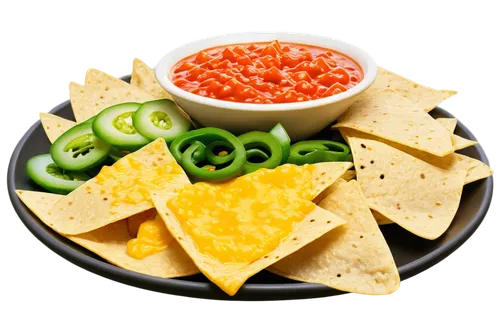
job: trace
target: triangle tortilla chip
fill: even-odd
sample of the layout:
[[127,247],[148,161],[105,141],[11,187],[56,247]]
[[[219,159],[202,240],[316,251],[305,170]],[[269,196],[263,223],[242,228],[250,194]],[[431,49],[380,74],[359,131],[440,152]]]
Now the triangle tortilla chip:
[[[63,235],[72,241],[81,246],[98,255],[109,262],[123,268],[140,273],[165,278],[171,278],[191,275],[199,272],[195,265],[178,244],[174,241],[164,250],[139,260],[133,258],[126,254],[128,241],[132,239],[128,232],[126,220],[121,220],[90,232],[73,236]],[[20,190],[15,191],[23,203],[44,223],[49,226],[48,222],[52,218],[48,214],[51,208],[65,196],[55,194]]]
[[[321,193],[329,186],[333,184],[336,180],[345,174],[347,170],[354,165],[350,162],[325,162],[300,166],[289,164],[285,164],[274,169],[261,169],[252,174],[256,177],[259,176],[257,181],[274,186],[285,191],[288,195],[307,200],[312,200]],[[287,181],[283,183],[283,177],[277,176],[281,173],[286,175]]]
[[164,140],[160,138],[133,153],[127,155],[109,167],[104,167],[98,175],[76,189],[56,203],[49,212],[51,219],[47,221],[50,227],[58,232],[69,235],[79,234],[97,229],[117,221],[152,208],[153,204],[149,195],[149,190],[172,190],[190,184],[189,180],[168,150]]
[[375,94],[382,90],[391,89],[398,93],[400,95],[408,99],[417,105],[426,112],[430,111],[443,101],[457,94],[457,91],[447,90],[438,90],[424,86],[398,75],[383,68],[379,67],[377,76],[375,81],[365,94],[368,95]]
[[372,140],[350,137],[348,139],[352,150],[359,184],[370,207],[398,224],[415,235],[432,240],[437,238],[445,232],[451,223],[458,209],[466,174],[466,170],[445,170],[423,161],[383,143]]
[[421,150],[439,156],[444,156],[453,152],[453,148],[451,138],[449,132],[438,122],[411,101],[391,91],[384,91],[365,99],[361,100],[355,103],[339,118],[338,123],[333,127],[340,128],[349,128],[366,133],[416,149]]
[[360,138],[379,141],[396,149],[404,152],[425,162],[445,170],[452,171],[457,171],[464,170],[467,174],[465,181],[465,185],[484,178],[486,178],[494,173],[486,164],[479,160],[461,154],[455,153],[443,157],[439,157],[422,151],[414,149],[392,142],[375,137],[367,134],[349,129],[341,129],[342,136],[348,141],[348,138],[354,136]]
[[41,123],[50,142],[54,143],[57,138],[76,124],[74,121],[68,120],[60,117],[53,114],[47,113],[40,113],[40,117]]
[[171,95],[166,91],[163,88],[158,82],[156,78],[155,72],[142,61],[136,57],[133,62],[133,68],[132,73],[131,80],[130,84],[147,92],[154,97],[158,99],[162,99],[167,98],[172,100]]
[[272,272],[285,277],[305,282],[322,284],[342,291],[374,295],[390,294],[398,289],[400,282],[399,274],[390,250],[366,202],[356,181],[347,182],[341,179],[333,185],[332,193],[320,202],[319,206],[336,214],[345,220],[345,224],[331,231],[294,253],[286,257],[273,265],[268,269]]
[[478,144],[478,142],[463,138],[459,136],[454,134],[454,131],[457,124],[457,119],[455,118],[437,118],[436,120],[439,122],[447,129],[451,136],[453,147],[455,151],[463,149]]
[[[136,102],[141,103],[155,99],[154,97],[145,92],[118,79],[114,78],[111,80],[104,80],[100,83],[84,86],[71,82],[69,86],[70,94],[70,99],[74,115],[77,122],[82,122],[91,117],[97,114],[106,108],[118,104],[128,102]],[[125,84],[118,83],[119,80]],[[108,76],[103,77],[113,77]]]
[[120,79],[114,77],[106,73],[96,69],[89,69],[86,74],[85,79],[85,86],[97,86],[106,85],[111,88],[126,88],[130,85],[128,83]]
[[[231,297],[237,292],[247,279],[276,262],[280,259],[292,253],[336,227],[345,223],[342,219],[331,213],[319,207],[315,207],[313,211],[308,214],[300,221],[296,222],[293,226],[290,234],[284,239],[279,242],[275,248],[261,257],[251,262],[245,263],[222,263],[216,259],[201,252],[191,236],[184,230],[182,224],[167,205],[168,201],[177,195],[176,193],[161,192],[153,193],[152,197],[156,208],[165,222],[170,232],[180,244],[195,263],[203,274]],[[293,200],[300,201],[305,201],[295,197]],[[211,223],[221,223],[221,221],[215,220]]]

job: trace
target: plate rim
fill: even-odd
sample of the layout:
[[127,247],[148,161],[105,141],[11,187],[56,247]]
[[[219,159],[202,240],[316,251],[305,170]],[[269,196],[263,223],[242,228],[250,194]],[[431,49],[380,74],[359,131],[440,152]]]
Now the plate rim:
[[[71,248],[56,238],[57,232],[44,230],[36,221],[37,219],[20,200],[15,192],[15,181],[14,176],[20,151],[37,127],[41,125],[39,120],[28,129],[28,130],[19,141],[13,152],[9,163],[7,177],[7,185],[10,199],[15,211],[28,230],[40,241],[55,253],[76,265],[91,272],[115,281],[143,289],[175,295],[199,298],[225,300],[278,300],[314,298],[345,294],[346,293],[321,285],[302,282],[281,283],[268,285],[251,283],[245,284],[236,295],[231,297],[209,282],[201,282],[161,278],[130,271],[92,257]],[[487,213],[492,200],[493,190],[493,177],[491,176],[480,181],[485,181],[485,194],[477,213],[461,231],[451,240],[424,256],[412,262],[397,268],[402,281],[428,269],[447,257],[467,241],[480,225]],[[469,139],[477,141],[475,137],[465,125],[458,120],[457,126]],[[481,161],[489,165],[488,157],[479,143],[474,148],[477,152]],[[53,108],[49,113],[56,114],[62,109],[71,104],[68,100]],[[452,114],[440,107],[434,108],[449,118],[454,117]]]

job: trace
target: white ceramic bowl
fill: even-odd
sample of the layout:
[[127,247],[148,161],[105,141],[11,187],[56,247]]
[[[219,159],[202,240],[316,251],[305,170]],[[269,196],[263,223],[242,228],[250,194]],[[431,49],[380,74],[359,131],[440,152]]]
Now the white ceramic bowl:
[[[300,140],[311,136],[327,126],[335,120],[356,100],[357,96],[365,90],[374,82],[377,72],[377,65],[373,58],[360,48],[338,40],[314,35],[274,32],[276,33],[243,33],[223,35],[196,41],[177,48],[165,55],[159,62],[156,68],[156,77],[161,86],[172,95],[175,101],[195,120],[203,126],[219,127],[235,133],[242,133],[247,131],[256,130],[268,131],[278,122],[282,123],[293,140]],[[338,51],[347,55],[356,61],[361,67],[364,73],[364,78],[359,84],[339,94],[311,101],[275,104],[257,104],[230,102],[204,97],[185,91],[174,85],[170,78],[171,69],[180,60],[201,50],[213,47],[231,44],[272,41],[274,40],[320,46]]]

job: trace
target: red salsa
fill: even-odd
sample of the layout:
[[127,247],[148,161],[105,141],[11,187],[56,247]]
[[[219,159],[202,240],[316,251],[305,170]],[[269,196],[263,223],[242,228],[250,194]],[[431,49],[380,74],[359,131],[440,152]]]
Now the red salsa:
[[270,43],[257,43],[221,46],[203,50],[180,61],[172,68],[171,79],[176,86],[186,91],[202,96],[226,101],[261,104],[266,103],[283,103],[308,101],[335,95],[355,86],[363,79],[363,72],[359,65],[352,59],[337,51],[315,46],[274,41]]

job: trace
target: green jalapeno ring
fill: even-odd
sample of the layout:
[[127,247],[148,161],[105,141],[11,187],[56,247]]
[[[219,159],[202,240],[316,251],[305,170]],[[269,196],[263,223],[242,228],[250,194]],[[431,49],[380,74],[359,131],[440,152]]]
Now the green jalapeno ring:
[[300,165],[324,162],[345,161],[353,160],[349,146],[338,142],[327,140],[309,140],[307,141],[300,141],[291,146],[290,151],[290,155],[287,162],[293,164]]
[[[190,131],[179,136],[171,143],[170,147],[171,153],[188,174],[198,180],[219,182],[228,180],[242,174],[246,159],[246,153],[243,144],[231,133],[221,129],[208,127]],[[222,168],[211,171],[205,168],[195,165],[206,158],[206,146],[215,141],[222,141],[227,142],[234,153],[234,158],[229,165]]]
[[269,133],[277,140],[281,147],[282,151],[282,159],[280,164],[285,164],[290,154],[290,150],[291,140],[283,125],[281,123],[277,123],[271,130]]
[[232,147],[228,142],[224,141],[213,141],[206,146],[205,153],[206,160],[210,163],[216,166],[228,163],[233,160],[235,156],[235,152],[233,151],[224,156],[219,156],[214,153],[214,149],[218,147],[222,147],[226,148],[230,150],[232,149]]
[[[248,161],[249,157],[247,154],[247,161],[244,167],[244,172],[245,174],[253,172],[261,168],[273,169],[281,164],[282,156],[282,150],[280,145],[276,138],[272,135],[268,133],[259,131],[253,131],[240,135],[238,138],[244,146],[246,150],[254,149],[263,148],[269,151],[270,155],[268,159],[263,162],[259,163],[255,163]],[[253,151],[252,154],[256,154]]]

